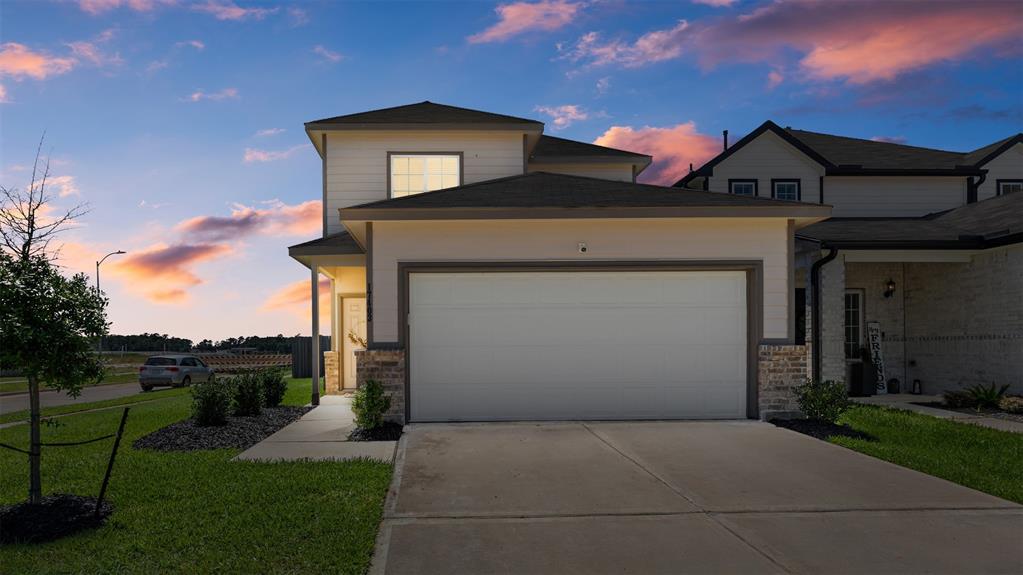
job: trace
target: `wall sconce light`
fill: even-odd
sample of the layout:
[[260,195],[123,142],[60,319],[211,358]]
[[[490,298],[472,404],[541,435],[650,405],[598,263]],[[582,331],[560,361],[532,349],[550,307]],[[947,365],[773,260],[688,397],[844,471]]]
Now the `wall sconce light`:
[[891,298],[895,291],[896,285],[894,280],[890,279],[885,283],[885,288],[883,294],[885,298]]

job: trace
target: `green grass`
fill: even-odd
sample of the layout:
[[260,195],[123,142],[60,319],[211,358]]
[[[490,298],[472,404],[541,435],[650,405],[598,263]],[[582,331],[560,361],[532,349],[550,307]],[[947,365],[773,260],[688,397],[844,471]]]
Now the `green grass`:
[[[105,385],[136,382],[138,381],[138,373],[137,369],[126,370],[125,368],[117,368],[115,369],[110,369],[102,381],[93,385]],[[22,377],[5,377],[0,379],[0,393],[6,393],[27,392],[28,388],[28,382],[26,378]]]
[[[116,510],[105,527],[47,544],[0,547],[0,563],[5,573],[289,573],[312,572],[364,573],[368,567],[391,471],[390,465],[373,461],[264,463],[230,462],[237,449],[174,454],[135,450],[130,445],[136,438],[187,416],[190,398],[179,395],[133,407],[108,492]],[[43,448],[43,491],[97,494],[112,441],[77,447]],[[61,418],[61,428],[43,428],[44,441],[75,441],[115,431],[121,410],[108,410]],[[7,504],[25,499],[27,486],[27,457],[0,449],[0,503]],[[27,447],[27,427],[0,429],[0,442]],[[285,401],[290,404],[307,403],[310,383],[294,380]]]
[[875,442],[841,437],[831,437],[829,441],[866,454],[1019,503],[1023,503],[1023,434],[1019,434],[951,421],[917,413],[873,406],[856,406],[845,413],[839,421],[878,438]]
[[[140,393],[118,398],[93,402],[71,404],[59,406],[47,407],[42,409],[42,416],[47,417],[74,413],[101,408],[127,405],[172,397],[187,396],[189,392],[187,388],[161,388],[148,393]],[[27,421],[29,417],[28,409],[0,415],[0,424],[18,421]]]

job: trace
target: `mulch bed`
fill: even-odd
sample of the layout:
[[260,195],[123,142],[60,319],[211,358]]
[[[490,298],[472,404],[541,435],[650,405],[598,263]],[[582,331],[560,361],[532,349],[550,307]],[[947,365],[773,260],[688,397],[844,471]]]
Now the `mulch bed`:
[[26,502],[0,507],[0,544],[21,543],[38,543],[55,540],[84,530],[99,527],[112,512],[113,508],[109,501],[104,501],[98,518],[95,514],[97,498],[67,494],[53,494],[43,498],[40,504],[34,505]]
[[382,425],[374,429],[369,429],[355,428],[348,436],[348,441],[395,441],[399,439],[402,433],[402,425],[391,422],[386,422]]
[[999,409],[983,408],[979,409],[966,407],[961,408],[955,407],[950,407],[941,402],[913,402],[918,405],[946,410],[970,415],[990,417],[1023,423],[1023,414],[1010,413]]
[[133,443],[135,449],[150,449],[160,451],[190,451],[228,448],[247,449],[296,420],[313,408],[310,407],[288,407],[264,408],[259,416],[251,417],[228,417],[228,423],[221,426],[198,426],[191,418],[169,425],[140,438]]
[[769,422],[777,426],[792,430],[824,441],[833,436],[839,436],[870,441],[875,441],[876,438],[866,433],[856,430],[845,424],[841,425],[814,419],[771,419]]

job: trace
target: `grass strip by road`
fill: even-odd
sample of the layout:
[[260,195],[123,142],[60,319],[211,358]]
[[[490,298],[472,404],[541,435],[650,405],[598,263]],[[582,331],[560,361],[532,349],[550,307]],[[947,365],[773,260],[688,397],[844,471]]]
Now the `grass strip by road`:
[[[129,371],[109,372],[102,381],[89,387],[93,387],[99,385],[106,385],[136,382],[138,381],[138,372],[135,368]],[[0,394],[27,392],[28,388],[28,384],[27,379],[20,377],[11,377],[7,378],[0,378]],[[44,387],[44,391],[48,388]]]
[[[364,573],[368,568],[392,466],[376,461],[259,463],[229,461],[239,450],[219,450],[184,453],[164,453],[132,449],[134,439],[188,416],[189,397],[178,395],[132,408],[108,492],[116,511],[104,527],[43,545],[8,545],[0,548],[0,562],[9,573]],[[110,440],[78,447],[43,449],[43,491],[95,495],[98,491],[111,445]],[[119,409],[78,414],[63,419],[60,428],[43,428],[44,442],[75,441],[114,431],[120,416]],[[25,499],[27,490],[27,457],[0,449],[0,503],[7,504]],[[308,403],[309,383],[295,380],[284,401],[296,405]],[[21,427],[0,430],[0,441],[26,448],[27,435]]]
[[843,437],[832,437],[828,441],[860,452],[1012,501],[1023,504],[1023,434],[1014,433],[967,424],[906,411],[874,406],[856,406],[845,413],[839,421],[875,437],[878,441],[868,441]]
[[[164,388],[152,392],[135,394],[123,397],[106,400],[49,407],[43,408],[41,413],[43,417],[57,416],[109,407],[113,407],[151,401],[157,399],[185,396],[189,393],[187,388]],[[22,421],[27,421],[29,417],[28,409],[0,415],[0,424]]]

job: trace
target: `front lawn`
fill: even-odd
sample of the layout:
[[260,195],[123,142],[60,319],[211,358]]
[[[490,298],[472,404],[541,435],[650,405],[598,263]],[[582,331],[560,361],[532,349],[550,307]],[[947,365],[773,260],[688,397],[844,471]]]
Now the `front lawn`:
[[[108,493],[116,509],[105,527],[47,544],[0,547],[0,564],[6,573],[214,573],[324,572],[363,573],[368,568],[392,466],[374,461],[277,463],[230,462],[239,450],[169,453],[135,450],[130,445],[139,437],[189,415],[190,397],[180,394],[132,407]],[[63,492],[97,495],[112,440],[84,446],[43,448],[44,493]],[[114,431],[120,416],[119,408],[59,418],[60,428],[43,427],[43,442],[82,440]],[[27,488],[27,457],[0,449],[0,503],[7,504],[25,499]],[[308,402],[309,381],[292,381],[284,404],[301,405]],[[27,426],[0,429],[0,442],[27,448]]]
[[916,413],[873,406],[860,405],[852,408],[838,421],[875,437],[878,441],[868,441],[843,437],[830,437],[829,441],[863,453],[1019,503],[1023,503],[1023,435],[961,423]]

